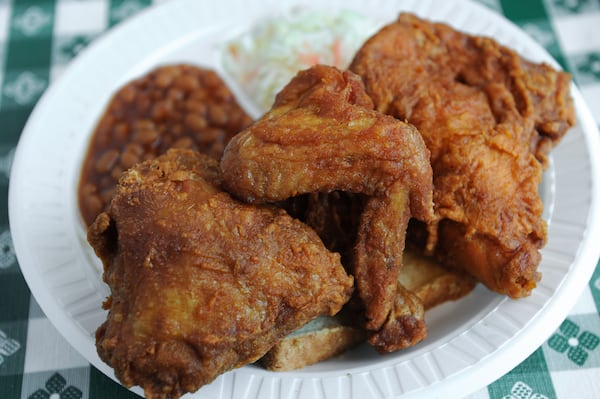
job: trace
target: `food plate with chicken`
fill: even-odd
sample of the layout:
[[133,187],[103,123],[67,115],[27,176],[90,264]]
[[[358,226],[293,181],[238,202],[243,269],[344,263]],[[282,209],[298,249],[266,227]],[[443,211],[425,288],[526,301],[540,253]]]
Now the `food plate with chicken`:
[[[92,364],[113,379],[117,369],[121,381],[137,393],[156,398],[179,396],[217,398],[408,397],[420,395],[462,396],[499,378],[537,349],[567,315],[591,275],[599,255],[600,219],[599,132],[582,96],[556,62],[526,34],[494,12],[472,2],[392,1],[265,1],[251,8],[239,0],[210,3],[181,0],[158,5],[112,30],[83,51],[41,98],[22,133],[12,169],[9,204],[12,236],[21,267],[35,298],[59,331]],[[145,202],[123,193],[118,213],[110,204],[117,180],[126,172],[131,186],[139,177],[132,165],[142,163],[144,174],[153,175],[156,139],[166,133],[176,135],[172,146],[198,151],[209,140],[222,140],[205,148],[226,152],[223,160],[201,161],[222,172],[224,184],[199,185],[198,192],[223,192],[232,208],[285,216],[277,227],[292,225],[313,243],[317,234],[355,280],[355,295],[348,301],[348,279],[339,278],[362,338],[342,354],[292,371],[273,372],[258,364],[219,363],[220,376],[202,374],[202,382],[159,363],[113,356],[112,349],[121,345],[116,326],[105,340],[107,314],[113,325],[129,315],[115,311],[140,298],[121,298],[131,290],[112,291],[122,280],[110,269],[115,264],[143,250],[120,247],[121,240],[103,241],[105,232],[114,233],[110,220],[125,220],[134,227],[137,215],[149,215],[148,226],[173,225],[167,233],[188,237],[198,233],[184,217],[161,220],[152,201],[152,212],[137,208],[132,216],[121,210]],[[401,263],[405,234],[412,250],[421,251],[455,273],[462,273],[481,282],[423,313],[423,295],[404,294]],[[395,71],[406,53],[378,49],[377,32],[392,33],[397,25],[414,29],[412,49],[428,49],[428,54],[416,51],[410,83],[437,82],[408,94],[399,79],[377,83],[380,75]],[[130,246],[170,242],[168,250],[157,244],[137,262],[149,276],[169,256],[185,251],[180,241],[164,240],[154,231],[139,232],[135,226]],[[95,164],[96,183],[86,186],[81,174],[92,136],[105,125],[113,135]],[[221,342],[176,311],[156,318],[179,340],[178,322],[198,342]],[[189,188],[181,172],[173,171],[168,196],[153,186],[147,190],[165,201],[177,201]],[[255,348],[244,347],[246,362],[255,361],[275,344],[274,331]],[[277,240],[277,250],[299,253],[303,250],[279,236],[247,247],[266,248]],[[175,309],[183,299],[172,279],[164,309]],[[281,305],[272,320],[308,321]],[[241,263],[219,253],[218,266],[237,271]],[[160,294],[160,278],[153,276],[140,292],[151,298],[153,283]],[[208,363],[197,345],[188,357],[201,357],[180,367]],[[223,83],[201,71],[168,65],[187,65],[217,72]],[[435,138],[435,123],[442,124],[451,140]],[[154,342],[143,358],[154,359],[162,344]],[[265,249],[241,258],[258,265]],[[89,244],[86,233],[96,213],[95,232]],[[511,190],[519,194],[514,206],[505,204]],[[410,345],[398,344],[399,329],[409,337]],[[289,302],[296,293],[287,291],[275,299]],[[194,208],[188,199],[171,209]],[[283,269],[295,266],[280,260],[291,256],[276,255]],[[232,111],[236,113],[236,125],[224,123]],[[85,205],[93,208],[86,220],[81,217]],[[163,67],[148,80],[128,83],[152,73]],[[191,181],[203,173],[185,170]],[[410,226],[410,215],[426,225]],[[229,226],[221,232],[239,233],[239,228]],[[476,150],[470,139],[486,141]],[[417,172],[424,184],[411,185]],[[200,312],[188,295],[185,304]],[[198,89],[208,78],[212,89]],[[432,156],[432,165],[415,165]],[[336,228],[319,224],[331,218]],[[439,70],[455,74],[446,81]],[[132,102],[136,111],[120,112]],[[396,140],[399,134],[410,135],[411,140]],[[220,100],[218,108],[202,102]],[[229,309],[249,309],[238,302]],[[475,59],[487,60],[469,69]],[[120,101],[110,113],[107,104]],[[188,266],[197,261],[185,254]],[[96,330],[103,346],[97,349]],[[481,161],[480,169],[466,167]],[[194,117],[200,108],[205,118]],[[429,67],[439,61],[444,68]]]

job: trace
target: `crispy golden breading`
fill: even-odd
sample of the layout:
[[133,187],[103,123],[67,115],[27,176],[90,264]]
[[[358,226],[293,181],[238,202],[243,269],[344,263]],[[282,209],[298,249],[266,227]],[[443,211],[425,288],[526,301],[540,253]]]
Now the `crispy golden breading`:
[[[278,95],[272,109],[263,117],[234,137],[225,149],[221,162],[225,187],[235,195],[247,201],[255,203],[281,201],[299,194],[340,190],[368,195],[360,218],[351,271],[355,277],[359,296],[364,306],[365,326],[374,334],[384,334],[382,326],[392,326],[397,286],[396,282],[404,247],[406,227],[411,216],[424,221],[432,221],[432,175],[428,152],[418,131],[412,126],[374,111],[359,77],[352,73],[325,66],[315,66],[298,74]],[[388,351],[398,349],[397,342],[389,341],[378,346],[379,350]]]
[[104,263],[104,279],[111,289],[111,296],[107,302],[108,318],[96,333],[98,353],[105,362],[114,368],[117,377],[126,386],[141,385],[147,398],[177,398],[210,382],[221,373],[254,361],[262,356],[280,339],[319,315],[334,315],[348,300],[353,290],[353,279],[345,273],[338,254],[328,252],[315,232],[280,209],[266,205],[259,206],[240,203],[221,190],[221,176],[217,160],[188,150],[170,150],[167,154],[138,165],[124,174],[107,212],[100,214],[89,230],[88,240]]
[[426,249],[447,266],[468,271],[491,289],[515,298],[529,295],[539,278],[537,267],[541,258],[540,251],[546,241],[546,226],[542,218],[543,204],[537,192],[549,151],[574,123],[574,111],[569,92],[570,75],[555,70],[547,65],[528,62],[513,51],[488,38],[466,35],[443,24],[431,23],[410,14],[401,14],[397,21],[385,27],[365,43],[349,68],[361,76],[377,110],[413,124],[418,128],[431,152],[431,160],[434,176],[434,196],[436,219],[425,231],[422,227],[411,231],[428,243]]
[[323,241],[326,247],[331,251],[340,253],[343,265],[352,265],[354,258],[354,246],[356,242],[358,229],[362,213],[368,197],[364,195],[345,191],[333,191],[328,193],[322,192],[315,192],[293,197],[279,203],[288,213],[311,227]]

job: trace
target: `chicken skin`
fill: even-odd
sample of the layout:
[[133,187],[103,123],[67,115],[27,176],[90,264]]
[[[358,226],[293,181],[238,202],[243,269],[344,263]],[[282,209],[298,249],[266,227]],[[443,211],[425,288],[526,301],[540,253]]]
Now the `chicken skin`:
[[346,191],[333,191],[328,193],[322,192],[317,192],[296,196],[288,199],[279,204],[284,209],[291,215],[311,227],[319,236],[330,251],[340,253],[342,264],[348,265],[353,263],[354,256],[353,252],[362,213],[367,200],[367,196]]
[[169,150],[165,155],[138,165],[123,174],[108,210],[100,214],[89,230],[87,238],[104,264],[104,279],[111,289],[111,295],[105,304],[109,312],[106,322],[96,331],[97,349],[101,358],[114,368],[116,375],[125,386],[141,385],[147,398],[177,398],[210,382],[219,374],[259,359],[281,338],[320,315],[334,315],[349,300],[353,289],[353,278],[346,274],[338,255],[327,250],[315,232],[280,209],[272,206],[242,204],[221,190],[222,179],[217,160],[190,150]]
[[[358,295],[364,306],[365,327],[375,335],[384,333],[381,329],[404,321],[393,318],[398,276],[404,247],[406,228],[411,217],[431,222],[433,214],[432,191],[432,175],[428,152],[418,131],[413,126],[374,111],[371,99],[366,95],[360,78],[353,73],[340,71],[333,67],[319,65],[299,73],[277,96],[272,109],[264,116],[232,139],[225,150],[221,162],[226,189],[246,201],[257,203],[281,201],[297,195],[318,192],[346,191],[367,196],[360,218],[350,269],[356,280]],[[390,351],[401,348],[392,339],[378,345],[377,350]],[[419,334],[420,340],[425,336],[423,324]],[[391,339],[401,338],[387,334]]]
[[425,250],[447,266],[467,271],[491,289],[514,298],[528,296],[540,277],[537,268],[541,258],[540,250],[546,242],[546,224],[542,218],[543,204],[538,192],[543,170],[547,167],[549,151],[575,122],[574,111],[569,92],[570,76],[547,65],[529,62],[511,50],[488,38],[467,35],[442,24],[428,22],[410,14],[401,14],[397,21],[385,27],[365,43],[355,56],[350,69],[362,77],[368,93],[379,111],[415,125],[422,135],[431,155],[434,183],[435,221],[427,226],[417,223],[410,228],[409,237],[422,244]]
[[[343,265],[353,265],[355,244],[363,210],[368,197],[364,195],[341,191],[334,191],[327,193],[319,192],[293,197],[282,204],[287,211],[314,229],[329,250],[340,252]],[[427,326],[424,319],[426,305],[417,294],[404,286],[401,281],[403,273],[406,269],[406,258],[409,258],[409,269],[415,256],[404,251],[402,255],[402,267],[400,271],[392,311],[377,334],[370,334],[369,341],[379,352],[388,352],[406,348],[413,346],[425,338],[427,334]],[[344,307],[341,316],[346,324],[361,328],[360,307],[353,301]],[[469,288],[465,283],[465,290],[460,292],[465,293],[472,289],[473,285]],[[421,269],[417,268],[417,272],[412,275],[419,275]],[[450,295],[445,289],[445,294]]]

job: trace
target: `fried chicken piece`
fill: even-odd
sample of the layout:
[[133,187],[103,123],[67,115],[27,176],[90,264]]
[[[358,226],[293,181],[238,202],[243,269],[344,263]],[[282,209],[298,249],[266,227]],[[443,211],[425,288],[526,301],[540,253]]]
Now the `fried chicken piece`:
[[311,227],[319,236],[330,251],[340,253],[343,265],[351,265],[353,261],[353,253],[361,216],[368,197],[364,195],[345,191],[333,191],[328,193],[322,192],[315,192],[297,196],[277,204],[284,209],[291,215]]
[[[378,335],[382,327],[390,325],[397,288],[396,283],[404,247],[406,227],[411,216],[427,222],[432,220],[432,175],[428,152],[417,130],[412,126],[374,111],[372,101],[366,94],[359,77],[352,73],[321,65],[301,72],[277,95],[273,108],[259,120],[233,138],[225,150],[221,162],[226,189],[248,202],[263,202],[280,201],[300,194],[338,190],[364,194],[368,197],[361,215],[351,269],[356,279],[357,289],[365,310],[366,328]],[[395,341],[377,348],[385,351],[397,349]]]
[[[367,199],[364,195],[341,191],[334,191],[329,193],[317,192],[292,198],[286,202],[288,212],[314,229],[329,250],[341,253],[343,265],[352,265],[354,261],[354,252],[362,213]],[[427,334],[427,327],[425,323],[424,314],[426,307],[419,295],[406,288],[401,282],[401,277],[406,268],[406,258],[409,258],[409,267],[415,268],[410,263],[414,263],[414,256],[404,251],[392,311],[378,333],[370,335],[369,342],[381,352],[388,352],[413,346],[425,338]],[[353,301],[345,305],[343,312],[346,324],[358,327],[362,324],[360,314],[357,310],[359,306]],[[413,272],[411,276],[418,276],[419,272]]]
[[97,351],[105,362],[114,368],[117,377],[126,386],[141,385],[147,398],[177,398],[210,382],[219,374],[259,359],[281,338],[320,315],[334,315],[348,301],[353,289],[353,278],[346,274],[338,255],[328,251],[312,230],[280,209],[268,205],[256,206],[240,203],[221,190],[221,176],[217,160],[188,150],[170,150],[167,154],[138,165],[124,174],[107,212],[100,214],[89,230],[88,240],[104,263],[104,279],[111,289],[111,296],[105,304],[109,311],[106,322],[96,331]]
[[388,25],[366,42],[356,55],[350,69],[361,76],[377,110],[414,124],[418,129],[431,153],[431,161],[434,175],[434,197],[436,220],[424,229],[422,225],[411,231],[410,236],[421,237],[426,250],[447,266],[468,271],[492,290],[516,298],[529,295],[540,277],[537,268],[541,258],[540,250],[546,242],[546,225],[542,217],[543,204],[537,192],[549,151],[575,122],[574,111],[569,92],[570,76],[543,64],[535,64],[525,60],[513,51],[488,38],[472,36],[459,32],[446,25],[428,22],[410,14],[401,14],[396,22]]

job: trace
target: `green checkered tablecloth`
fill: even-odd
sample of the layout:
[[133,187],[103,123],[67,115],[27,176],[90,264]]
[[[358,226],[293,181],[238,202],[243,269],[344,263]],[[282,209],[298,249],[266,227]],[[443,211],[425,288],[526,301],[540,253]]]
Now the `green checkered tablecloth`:
[[[137,396],[97,371],[57,332],[33,298],[22,275],[13,249],[8,221],[7,196],[11,164],[16,144],[27,118],[46,87],[62,73],[68,63],[78,52],[106,30],[151,4],[152,0],[0,0],[0,399],[26,399],[133,398]],[[554,398],[600,398],[600,265],[596,270],[578,302],[558,329],[529,358],[486,388],[472,394],[471,398],[515,399]],[[573,75],[596,119],[600,122],[600,0],[480,0],[484,4],[511,19],[538,41]]]

